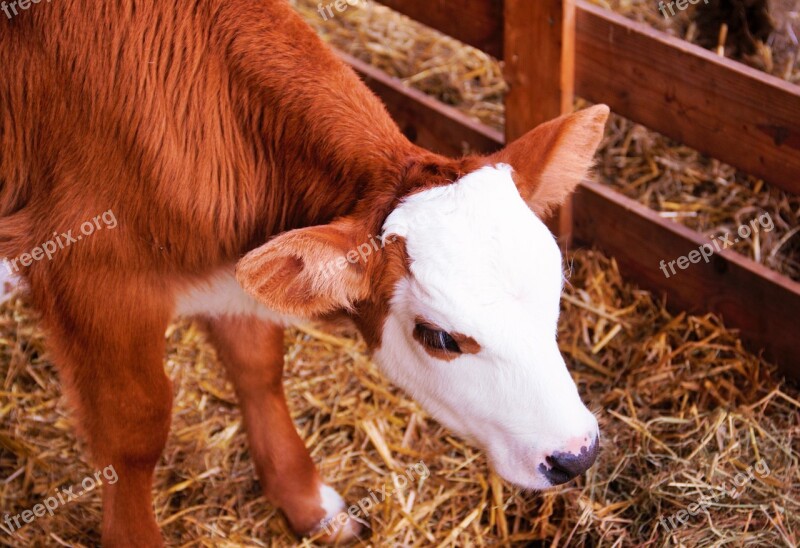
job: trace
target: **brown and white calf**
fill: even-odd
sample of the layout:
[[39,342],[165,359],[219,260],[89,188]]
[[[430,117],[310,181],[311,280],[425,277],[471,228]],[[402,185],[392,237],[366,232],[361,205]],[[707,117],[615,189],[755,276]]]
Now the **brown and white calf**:
[[[268,498],[282,509],[296,533],[309,534],[345,506],[338,494],[324,484],[291,421],[282,390],[282,330],[288,318],[350,317],[358,326],[383,371],[445,425],[483,447],[501,476],[524,488],[541,489],[567,481],[591,466],[597,449],[598,423],[581,401],[556,344],[556,327],[563,276],[560,251],[541,219],[574,188],[590,164],[609,110],[602,105],[544,124],[494,156],[449,159],[422,150],[404,138],[380,102],[282,0],[122,0],[114,2],[61,1],[34,4],[11,19],[0,18],[0,256],[16,258],[111,209],[119,225],[61,247],[47,259],[16,262],[48,329],[50,349],[94,460],[101,466],[114,465],[119,481],[104,486],[102,539],[107,546],[154,546],[162,543],[152,510],[151,479],[169,432],[172,390],[163,366],[165,328],[176,315],[193,315],[203,320],[235,387],[244,414],[254,465]],[[339,259],[377,235],[392,239],[365,262]],[[351,537],[358,526],[348,522],[332,536]]]

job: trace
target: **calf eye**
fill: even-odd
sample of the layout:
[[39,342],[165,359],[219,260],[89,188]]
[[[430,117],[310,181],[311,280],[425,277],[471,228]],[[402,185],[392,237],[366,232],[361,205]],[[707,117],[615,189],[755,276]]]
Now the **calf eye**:
[[414,329],[414,338],[421,344],[429,349],[443,351],[460,354],[462,352],[459,345],[451,334],[447,332],[425,324],[417,322]]

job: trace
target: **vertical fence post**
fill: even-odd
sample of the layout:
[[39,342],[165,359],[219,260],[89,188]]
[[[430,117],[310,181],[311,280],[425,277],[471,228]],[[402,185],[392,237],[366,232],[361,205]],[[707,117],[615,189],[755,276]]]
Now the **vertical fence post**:
[[[509,85],[509,91],[506,101],[506,141],[510,142],[541,123],[572,111],[574,95],[575,0],[505,0],[504,11],[504,45],[505,75]],[[548,223],[563,245],[569,245],[572,233],[572,204],[569,200]]]

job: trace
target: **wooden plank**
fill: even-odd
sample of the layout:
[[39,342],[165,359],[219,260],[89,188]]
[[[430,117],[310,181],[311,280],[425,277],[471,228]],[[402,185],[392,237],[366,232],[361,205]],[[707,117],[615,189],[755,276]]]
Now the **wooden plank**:
[[503,54],[503,0],[380,0],[381,3],[443,33],[481,50],[500,59]]
[[505,0],[505,19],[508,23],[505,30],[505,66],[504,73],[509,89],[506,99],[506,138],[508,142],[521,136],[538,125],[573,110],[575,48],[575,9],[574,0]]
[[660,268],[661,260],[667,264],[711,241],[700,234],[674,222],[663,219],[654,211],[598,183],[584,182],[575,197],[575,240],[593,243],[616,258],[623,274],[640,286],[661,293],[667,293],[669,308],[698,313],[711,311],[721,314],[727,327],[740,328],[743,340],[754,350],[764,349],[766,357],[781,366],[787,374],[800,380],[800,328],[797,321],[800,308],[800,284],[789,279],[728,249],[715,252],[707,264],[703,259],[681,271],[675,263],[676,275],[665,265],[669,279]]
[[617,113],[791,192],[800,194],[800,87],[753,69],[590,4],[584,0],[578,0],[576,58],[576,93],[594,103],[606,103]]
[[[509,86],[509,91],[506,97],[506,142],[513,141],[538,125],[573,110],[575,62],[575,0],[505,0],[505,76]],[[568,199],[548,223],[564,247],[569,247],[572,225],[571,203]]]
[[374,92],[379,95],[405,135],[413,142],[435,152],[453,157],[458,157],[471,152],[488,153],[502,148],[503,138],[501,133],[469,118],[452,107],[446,105],[419,91],[404,85],[401,81],[368,64],[342,52],[338,52],[339,56],[354,68]]

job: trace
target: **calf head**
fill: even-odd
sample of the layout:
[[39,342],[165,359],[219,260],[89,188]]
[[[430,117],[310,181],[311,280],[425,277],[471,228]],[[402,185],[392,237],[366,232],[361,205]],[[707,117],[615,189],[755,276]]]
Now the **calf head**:
[[603,132],[609,108],[601,105],[543,124],[493,156],[452,161],[442,159],[417,169],[405,169],[394,196],[383,204],[371,204],[370,213],[339,219],[327,225],[286,232],[246,256],[237,267],[237,279],[248,292],[272,309],[302,317],[318,317],[340,311],[350,315],[362,331],[382,372],[416,399],[440,422],[484,448],[499,475],[523,488],[542,489],[567,481],[590,467],[597,453],[598,429],[596,418],[584,407],[558,348],[556,334],[560,295],[564,279],[561,252],[541,218],[564,200],[586,173]]

